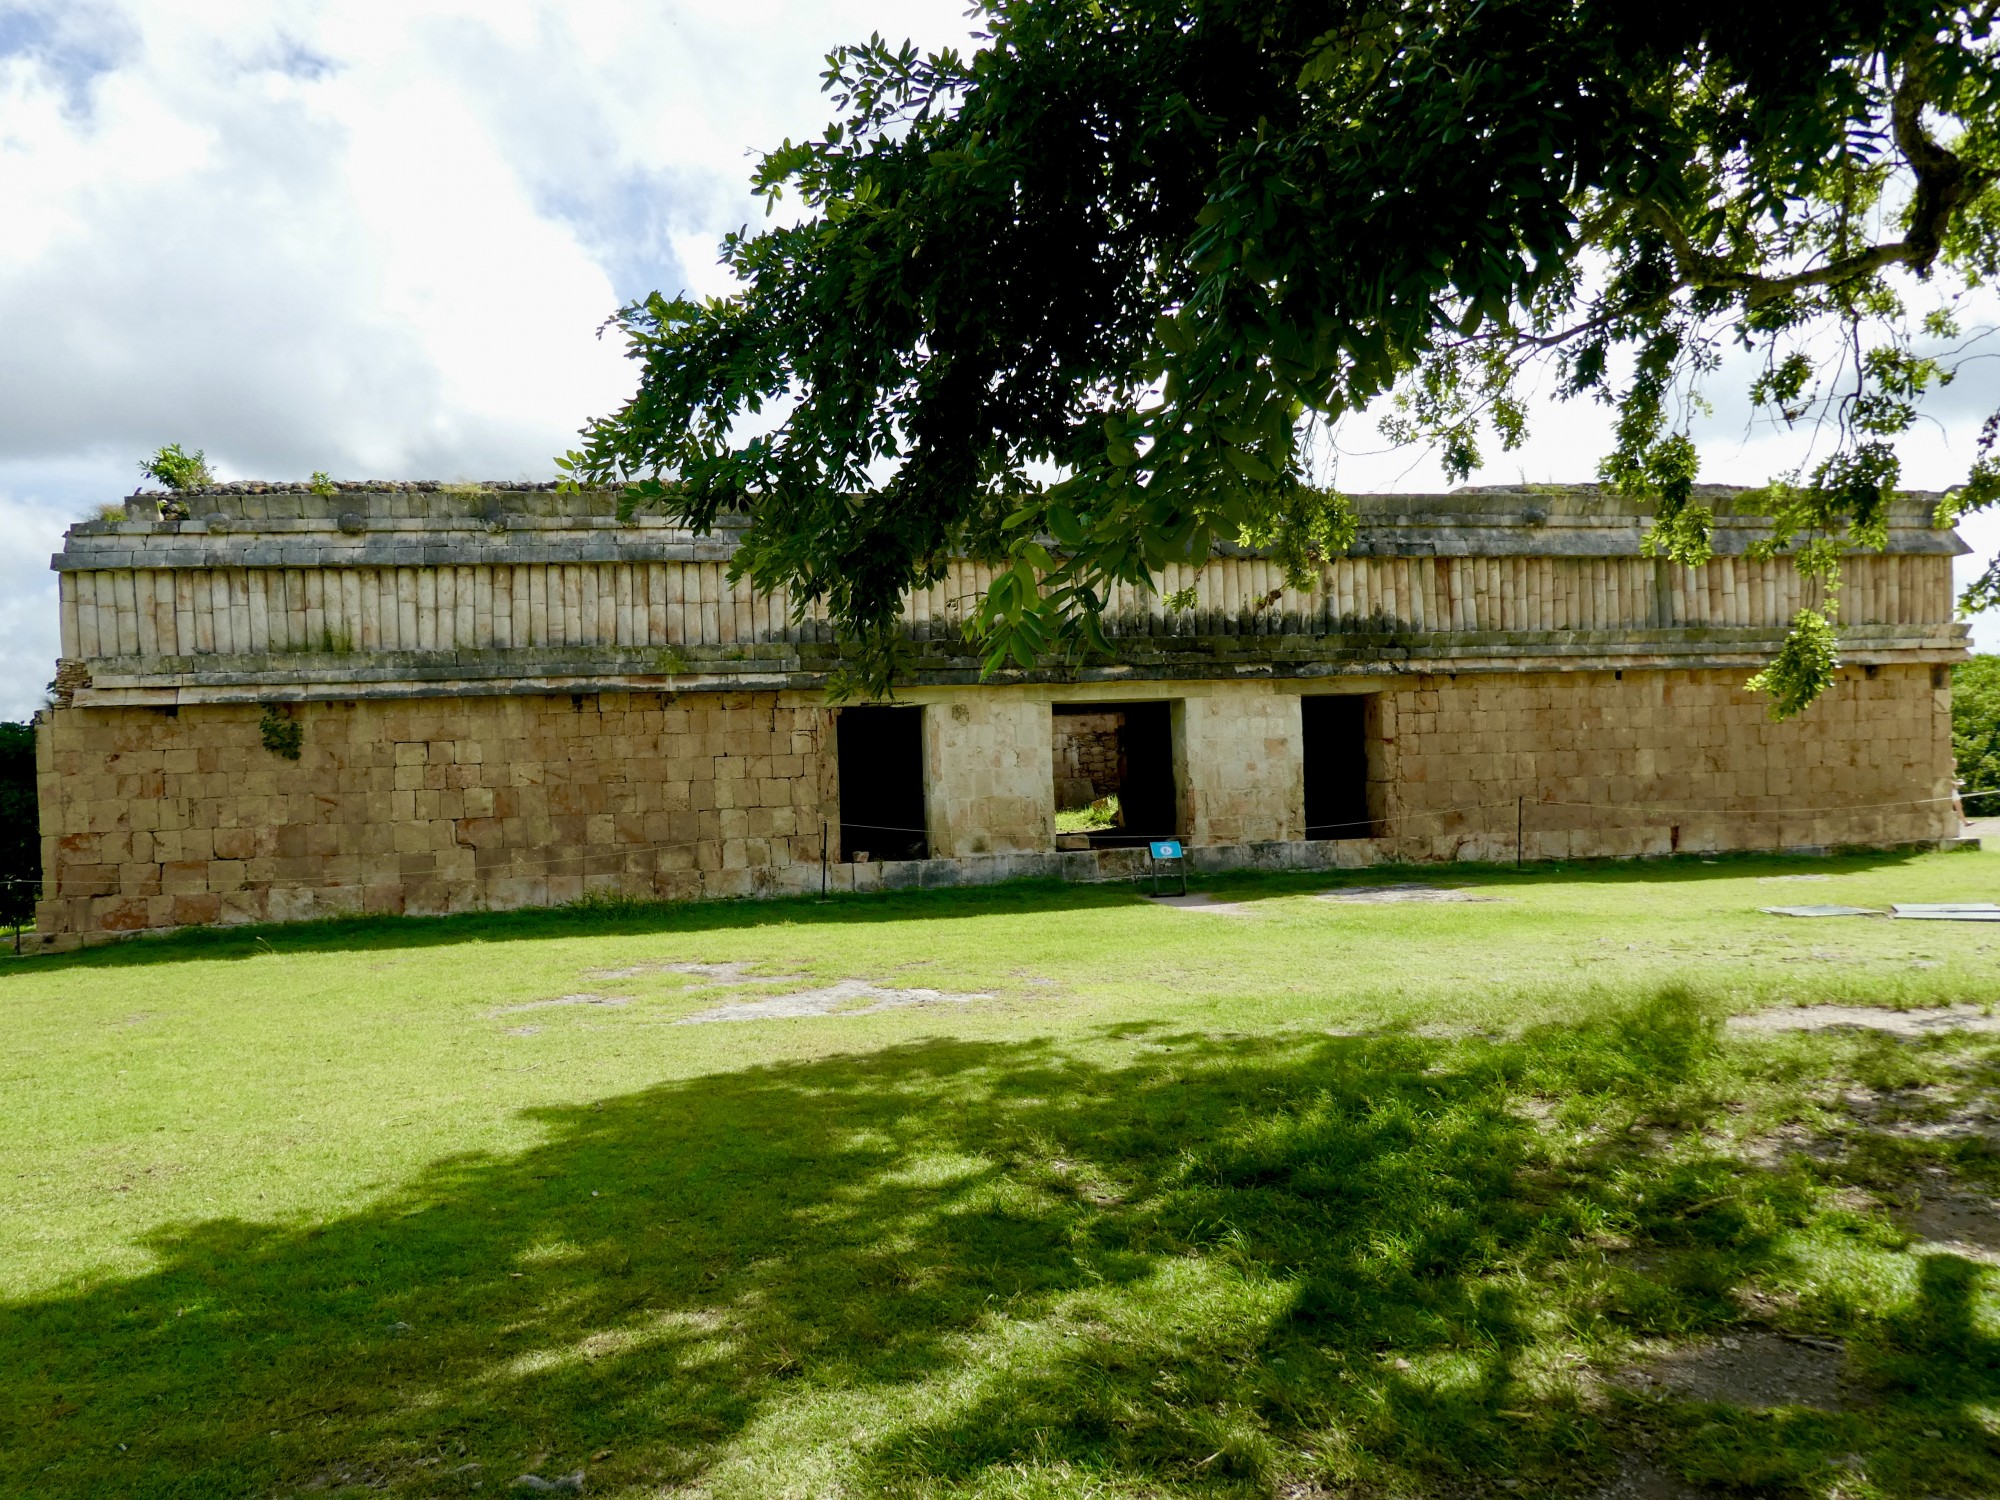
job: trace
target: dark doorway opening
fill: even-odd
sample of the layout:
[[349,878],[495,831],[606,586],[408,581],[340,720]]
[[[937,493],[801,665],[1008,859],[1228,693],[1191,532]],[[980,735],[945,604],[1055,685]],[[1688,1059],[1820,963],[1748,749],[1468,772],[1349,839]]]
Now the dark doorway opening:
[[1303,696],[1303,768],[1306,838],[1316,840],[1371,837],[1374,830],[1368,807],[1368,749],[1371,696],[1362,694]]
[[840,710],[836,723],[842,861],[853,861],[864,855],[872,861],[928,858],[922,740],[922,709],[918,707],[859,707]]
[[1161,702],[1053,705],[1053,742],[1056,806],[1060,815],[1116,801],[1110,826],[1080,829],[1067,837],[1087,837],[1091,847],[1127,847],[1177,835],[1179,799],[1174,764],[1171,703]]

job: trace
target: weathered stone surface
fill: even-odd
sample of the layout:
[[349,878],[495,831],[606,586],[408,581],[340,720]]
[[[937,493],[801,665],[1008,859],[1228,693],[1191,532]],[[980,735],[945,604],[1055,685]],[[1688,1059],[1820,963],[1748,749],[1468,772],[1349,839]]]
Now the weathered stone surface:
[[[304,704],[302,758],[291,763],[262,748],[256,706],[59,709],[44,717],[39,748],[47,896],[38,930],[54,942],[194,922],[242,922],[363,911],[443,912],[561,902],[595,891],[674,899],[818,890],[823,832],[837,860],[839,812],[827,708],[810,693],[611,693]],[[1809,716],[1773,725],[1737,673],[1663,671],[1382,678],[1370,804],[1381,838],[1303,843],[1299,683],[1192,681],[1173,688],[1186,837],[1195,869],[1345,867],[1389,860],[1512,860],[1518,818],[1527,859],[1917,843],[1953,838],[1947,692],[1924,667],[1848,671]],[[1037,874],[1088,880],[1138,872],[1142,853],[1054,850],[1051,703],[1129,700],[1132,684],[912,689],[924,712],[933,861],[829,866],[829,888],[860,891]]]
[[[62,658],[40,741],[47,889],[38,920],[49,943],[190,923],[289,919],[349,911],[450,911],[565,901],[596,890],[670,898],[911,887],[1037,873],[1087,880],[1137,872],[1143,855],[1053,847],[1059,783],[1076,799],[1099,790],[1072,738],[1057,741],[1052,704],[1169,703],[1178,829],[1195,868],[1313,868],[1388,860],[1508,859],[1921,842],[1953,837],[1946,666],[1964,657],[1967,629],[1953,619],[1949,561],[1962,544],[1928,524],[1935,497],[1904,497],[1893,510],[1889,552],[1846,561],[1839,685],[1798,722],[1772,725],[1742,679],[1776,647],[1800,597],[1789,562],[1745,557],[1761,526],[1716,489],[1718,560],[1696,572],[1640,556],[1641,518],[1595,487],[1467,489],[1441,496],[1360,496],[1361,537],[1302,594],[1256,551],[1224,546],[1203,568],[1167,568],[1160,595],[1117,590],[1105,615],[1116,657],[987,675],[963,627],[993,571],[968,560],[907,600],[911,702],[922,704],[930,861],[818,867],[841,844],[824,687],[840,659],[825,617],[727,578],[742,517],[696,537],[653,515],[619,520],[614,496],[561,494],[548,485],[244,484],[128,500],[124,520],[79,523],[60,554]],[[1367,807],[1378,838],[1305,844],[1301,694],[1370,693]],[[258,720],[272,703],[289,705],[306,738],[296,763],[263,748]],[[1170,613],[1163,596],[1185,588],[1197,607]]]

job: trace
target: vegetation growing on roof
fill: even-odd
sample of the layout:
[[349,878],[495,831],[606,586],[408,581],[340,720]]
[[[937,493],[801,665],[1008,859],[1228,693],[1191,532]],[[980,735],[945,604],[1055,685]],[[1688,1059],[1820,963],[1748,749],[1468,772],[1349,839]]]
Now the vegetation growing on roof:
[[162,446],[151,458],[139,464],[141,474],[157,481],[168,489],[176,492],[204,488],[213,484],[215,480],[206,460],[204,451],[198,449],[190,454],[179,443]]

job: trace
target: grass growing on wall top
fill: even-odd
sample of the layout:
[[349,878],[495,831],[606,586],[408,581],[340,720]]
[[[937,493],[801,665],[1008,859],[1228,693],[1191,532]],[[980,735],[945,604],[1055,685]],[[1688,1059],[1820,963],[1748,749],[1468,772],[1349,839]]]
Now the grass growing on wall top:
[[[1951,854],[1814,861],[1749,860],[1449,874],[1494,901],[1379,905],[1317,898],[1380,877],[1214,881],[1233,913],[1155,907],[1126,889],[1035,886],[856,899],[327,924],[146,943],[0,967],[10,1046],[0,1153],[0,1492],[48,1495],[502,1494],[516,1475],[585,1472],[590,1495],[1030,1496],[1584,1494],[1635,1462],[1757,1493],[1912,1496],[2000,1490],[2000,1309],[1984,1262],[1913,1250],[1898,1218],[1910,1184],[1992,1189],[1995,1165],[1978,1136],[1864,1130],[1841,1101],[1862,1090],[1922,1117],[1989,1099],[2000,1057],[1992,1037],[1734,1036],[1725,1014],[1796,1000],[1919,1006],[1993,999],[1993,926],[1768,918],[1760,905],[1991,897],[2000,856]],[[1832,1410],[1781,1402],[1772,1412],[1625,1392],[1615,1377],[1649,1342],[1749,1336],[1756,1329],[1839,1342],[1855,1398]],[[853,1014],[679,1025],[721,1005],[813,993],[846,979],[970,998]]]

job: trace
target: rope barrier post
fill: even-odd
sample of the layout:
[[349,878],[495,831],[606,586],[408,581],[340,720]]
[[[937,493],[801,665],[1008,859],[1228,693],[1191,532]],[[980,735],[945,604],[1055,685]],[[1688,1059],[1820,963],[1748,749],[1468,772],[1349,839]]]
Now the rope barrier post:
[[1523,867],[1523,834],[1525,798],[1523,794],[1517,798],[1517,817],[1516,862],[1517,870]]
[[822,820],[822,887],[821,900],[827,899],[829,892],[829,869],[828,856],[829,822],[823,815]]

